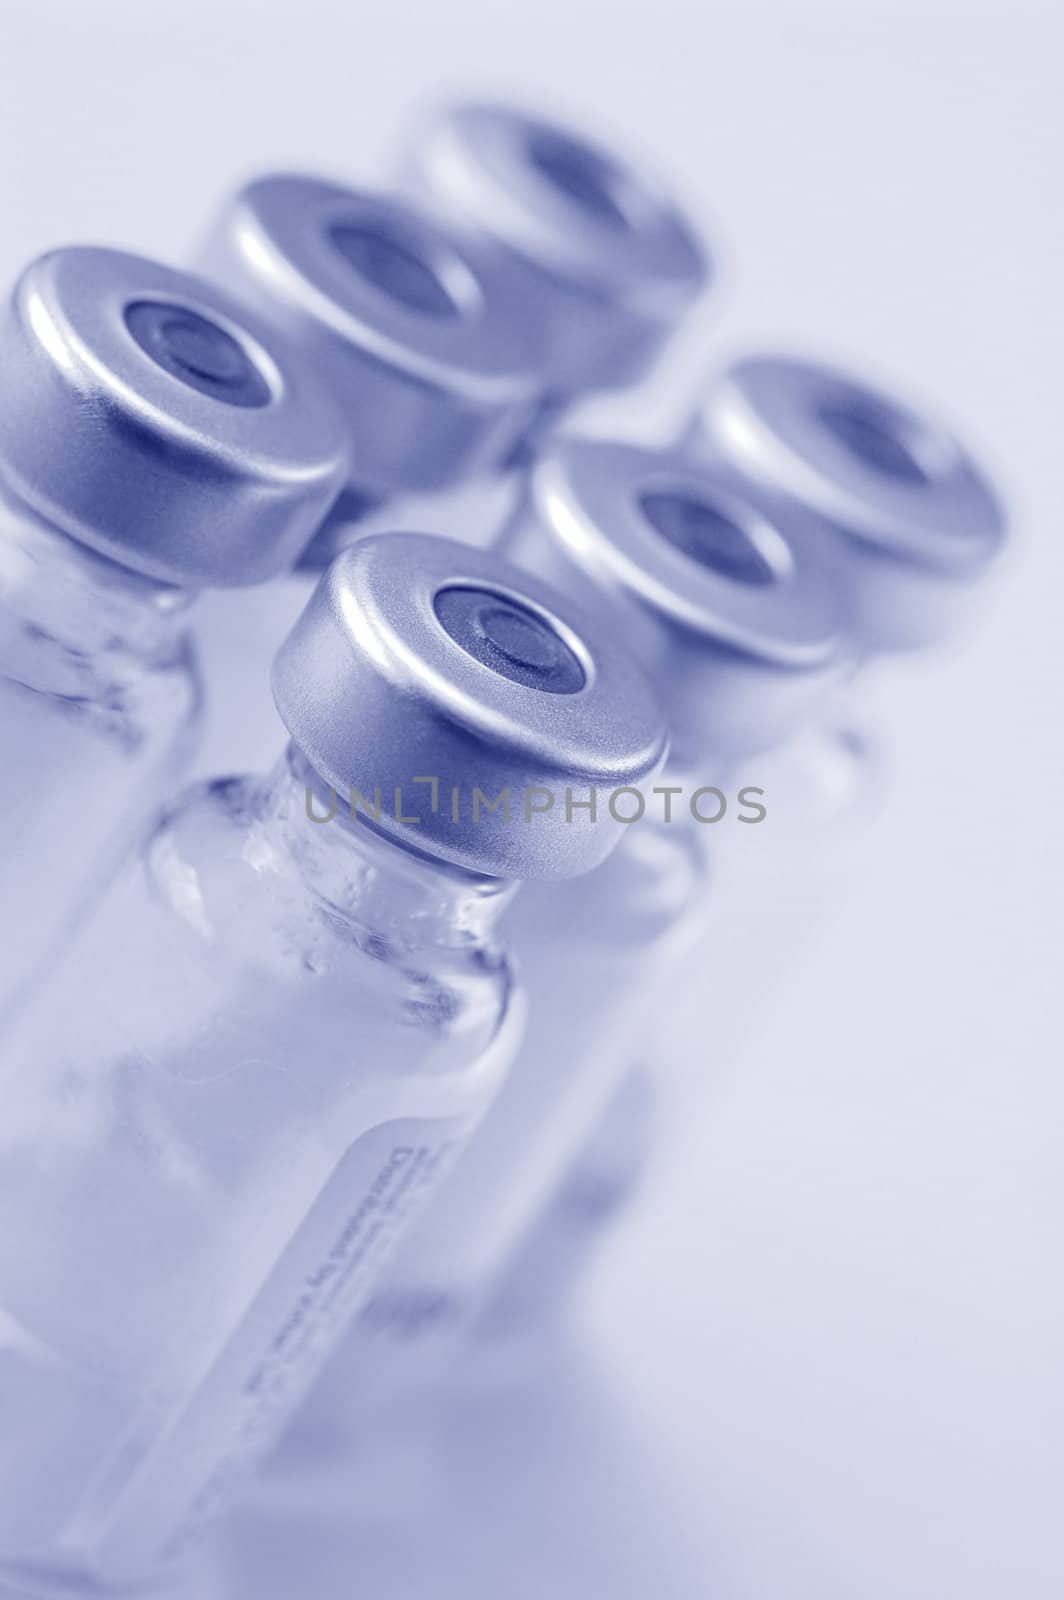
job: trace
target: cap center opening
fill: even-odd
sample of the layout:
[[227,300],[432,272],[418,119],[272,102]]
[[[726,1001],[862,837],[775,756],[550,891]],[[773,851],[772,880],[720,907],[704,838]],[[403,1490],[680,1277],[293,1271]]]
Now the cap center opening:
[[818,415],[836,439],[859,464],[886,478],[918,486],[930,484],[933,469],[929,461],[931,441],[923,436],[919,427],[914,421],[866,396],[854,393],[834,397],[819,405]]
[[527,140],[528,157],[536,170],[563,196],[598,221],[617,231],[629,231],[633,225],[630,186],[620,169],[592,148],[554,130],[539,128],[530,133]]
[[439,590],[434,601],[435,615],[451,639],[478,662],[514,682],[551,694],[575,694],[586,685],[586,673],[577,655],[546,618],[509,597],[487,589],[463,585]]
[[142,351],[170,375],[207,396],[241,407],[262,407],[271,400],[271,387],[243,345],[225,329],[197,311],[170,302],[143,300],[130,303],[123,314],[127,329]]
[[732,581],[758,586],[774,583],[779,573],[758,547],[751,529],[735,516],[705,497],[689,492],[651,491],[639,496],[640,509],[659,535],[694,562]]
[[440,319],[458,317],[461,307],[451,291],[437,262],[431,260],[429,251],[379,220],[372,222],[351,221],[334,224],[328,232],[331,243],[351,268],[374,287],[402,306],[421,315]]

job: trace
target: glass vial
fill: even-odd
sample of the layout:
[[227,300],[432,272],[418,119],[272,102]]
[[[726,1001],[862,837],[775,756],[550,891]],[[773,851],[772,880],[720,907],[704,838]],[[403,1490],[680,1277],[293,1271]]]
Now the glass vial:
[[294,355],[272,351],[269,336],[204,281],[137,257],[97,248],[67,248],[39,258],[23,272],[0,318],[0,785],[0,842],[4,887],[0,926],[0,1017],[22,991],[126,852],[190,752],[201,694],[185,622],[191,599],[204,586],[257,583],[294,561],[340,488],[346,464],[341,425]]
[[499,103],[455,101],[434,109],[411,130],[400,160],[401,181],[408,190],[435,203],[463,236],[498,249],[525,304],[539,309],[547,334],[544,362],[548,377],[540,410],[540,426],[524,440],[526,460],[560,413],[589,395],[633,386],[658,364],[668,343],[705,296],[712,276],[712,263],[696,222],[644,159],[535,110]]
[[[292,743],[270,776],[194,787],[168,810],[140,861],[110,890],[45,994],[22,1012],[0,1055],[6,1109],[0,1133],[0,1211],[21,1223],[0,1233],[0,1574],[24,1587],[132,1584],[180,1550],[274,1437],[338,1337],[372,1292],[389,1250],[438,1183],[500,1085],[518,1026],[513,975],[494,928],[519,876],[576,874],[601,862],[619,836],[542,802],[571,783],[616,774],[637,783],[661,761],[666,739],[651,692],[629,657],[564,601],[499,559],[412,534],[363,540],[330,568],[276,660],[273,688]],[[479,809],[477,798],[507,790],[539,800],[530,812]]]
[[803,357],[760,353],[736,360],[710,382],[689,426],[686,441],[715,471],[764,505],[806,518],[829,548],[852,611],[855,652],[862,669],[808,733],[802,759],[811,809],[818,808],[832,825],[870,809],[882,764],[868,703],[867,667],[878,659],[934,646],[963,622],[1004,545],[1008,522],[1003,504],[982,466],[953,431],[919,407],[859,375]]

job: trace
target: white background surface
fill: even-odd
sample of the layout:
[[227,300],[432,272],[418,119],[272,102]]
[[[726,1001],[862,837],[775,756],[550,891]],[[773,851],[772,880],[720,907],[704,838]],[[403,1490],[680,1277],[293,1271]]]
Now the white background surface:
[[[725,250],[721,286],[703,342],[682,351],[671,380],[693,375],[708,352],[771,339],[857,357],[944,406],[997,467],[1017,509],[1018,553],[978,631],[938,662],[898,675],[883,698],[895,739],[896,784],[880,822],[846,861],[845,892],[784,974],[761,982],[756,932],[741,948],[758,1015],[738,1055],[715,1036],[710,969],[687,1019],[708,1076],[704,1116],[597,1284],[589,1312],[612,1382],[641,1421],[586,1448],[586,1503],[523,1508],[532,1543],[490,1592],[525,1596],[646,1594],[738,1600],[1058,1597],[1064,1591],[1061,1231],[1064,1097],[1060,1010],[1064,481],[1061,405],[1063,33],[1052,6],[912,4],[905,10],[776,2],[716,12],[695,0],[540,0],[524,6],[479,0],[414,5],[53,3],[9,3],[0,20],[0,272],[53,243],[94,240],[181,258],[227,185],[258,167],[303,164],[364,176],[380,170],[405,110],[442,81],[532,89],[643,142],[702,205]],[[642,1514],[669,1560],[617,1562]],[[517,1463],[532,1444],[517,1424],[502,1445]]]

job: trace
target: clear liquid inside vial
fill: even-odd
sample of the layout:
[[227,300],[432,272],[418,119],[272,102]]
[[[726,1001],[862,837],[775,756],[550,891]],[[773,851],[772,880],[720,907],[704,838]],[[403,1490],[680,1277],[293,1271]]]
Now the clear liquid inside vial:
[[342,1482],[374,1471],[374,1443],[401,1418],[424,1412],[457,1359],[530,1227],[542,1216],[606,1112],[634,1057],[648,1010],[677,958],[695,939],[708,910],[706,846],[695,825],[679,820],[672,824],[633,823],[618,849],[587,877],[560,882],[526,884],[505,921],[530,1003],[525,1040],[504,1086],[429,1215],[413,1230],[353,1331],[310,1396],[269,1466],[275,1491],[330,1462]]
[[[139,1579],[216,1476],[227,1490],[228,1456],[263,1444],[334,1331],[320,1313],[315,1260],[294,1262],[311,1284],[292,1358],[275,1364],[262,1396],[246,1389],[275,1328],[256,1309],[311,1221],[335,1174],[362,1139],[370,1166],[392,1147],[456,1141],[496,1086],[501,1065],[486,1067],[508,1008],[512,980],[491,931],[508,886],[431,867],[363,831],[307,822],[303,766],[292,753],[267,783],[232,781],[196,789],[168,815],[151,842],[146,868],[131,869],[105,898],[48,994],[23,1009],[0,1054],[6,1113],[0,1126],[0,1216],[18,1221],[0,1234],[0,1572]],[[406,1218],[388,1199],[348,1240],[367,1286],[389,1232]]]

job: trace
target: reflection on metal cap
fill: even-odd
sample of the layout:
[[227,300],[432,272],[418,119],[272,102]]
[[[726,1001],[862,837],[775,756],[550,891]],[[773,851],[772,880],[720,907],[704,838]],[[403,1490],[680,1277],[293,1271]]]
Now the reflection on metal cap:
[[667,737],[651,689],[635,663],[611,635],[544,585],[495,555],[427,535],[398,533],[368,537],[336,558],[274,663],[274,695],[289,733],[321,778],[347,802],[353,789],[368,807],[378,792],[384,797],[376,825],[418,849],[477,871],[512,877],[567,877],[588,870],[609,854],[621,830],[602,799],[595,818],[580,803],[591,789],[610,791],[648,778],[664,757]]
[[18,497],[69,535],[134,571],[183,586],[247,584],[271,577],[294,563],[332,503],[346,476],[346,442],[339,418],[300,361],[215,289],[197,278],[130,254],[99,248],[72,247],[41,256],[22,273],[0,324],[0,476]]

